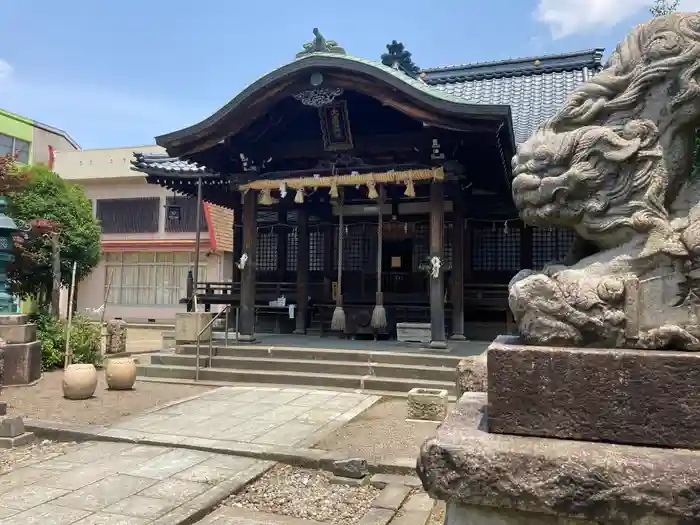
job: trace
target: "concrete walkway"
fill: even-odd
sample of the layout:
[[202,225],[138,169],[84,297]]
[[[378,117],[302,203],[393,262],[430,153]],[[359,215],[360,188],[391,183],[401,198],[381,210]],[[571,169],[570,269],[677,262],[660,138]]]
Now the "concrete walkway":
[[79,446],[76,451],[12,471],[0,477],[0,522],[4,525],[143,525],[153,523],[174,525],[216,503],[272,466],[272,462],[187,450],[119,443],[92,443]]
[[218,441],[283,446],[310,446],[327,434],[363,412],[381,398],[373,395],[298,388],[253,387],[222,387],[190,400],[122,421],[102,434],[106,436],[138,440],[148,439],[173,444],[213,446]]
[[[273,462],[188,449],[123,443],[96,442],[81,445],[70,453],[14,469],[0,477],[0,524],[5,525],[174,525],[194,522],[225,498],[272,466]],[[309,446],[365,410],[380,398],[371,395],[291,388],[224,387],[125,420],[104,431],[101,435],[133,440],[148,439],[181,446],[206,446],[223,442],[235,442],[285,447]]]

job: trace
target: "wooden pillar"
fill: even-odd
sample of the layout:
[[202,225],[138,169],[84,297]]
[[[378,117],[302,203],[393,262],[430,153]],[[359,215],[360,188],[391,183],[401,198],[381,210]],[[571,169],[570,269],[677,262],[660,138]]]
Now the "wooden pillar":
[[436,277],[429,275],[430,286],[431,348],[446,349],[444,294],[445,290],[444,283],[444,250],[443,246],[444,228],[444,205],[443,182],[433,182],[430,186],[430,256],[431,260],[435,257],[439,258],[443,266],[439,270]]
[[243,252],[247,257],[246,263],[241,273],[241,294],[239,340],[244,341],[255,341],[254,331],[255,325],[255,307],[257,232],[257,191],[250,190],[244,195],[243,212]]
[[459,185],[453,188],[454,194],[452,200],[453,204],[452,223],[452,269],[451,273],[452,277],[451,287],[452,323],[452,332],[451,339],[456,340],[465,340],[464,331],[464,232],[464,205]]
[[239,194],[235,194],[236,196],[233,206],[233,227],[232,274],[232,283],[240,283],[241,279],[241,273],[237,265],[240,260],[243,250],[242,234],[243,232],[242,226],[243,222],[242,217],[242,204]]
[[309,280],[310,244],[308,221],[308,212],[305,206],[299,207],[297,218],[297,254],[296,277],[296,299],[297,305],[295,334],[306,334],[309,290],[308,284]]
[[288,222],[288,215],[286,206],[280,201],[278,212],[278,222],[280,225],[277,229],[277,279],[280,283],[285,281],[286,268],[288,255],[288,230],[287,226]]

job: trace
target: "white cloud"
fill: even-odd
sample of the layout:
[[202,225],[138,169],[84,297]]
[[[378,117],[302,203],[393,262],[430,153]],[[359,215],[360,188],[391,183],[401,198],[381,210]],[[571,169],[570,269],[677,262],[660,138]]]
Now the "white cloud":
[[[553,38],[560,38],[576,34],[583,33],[602,27],[611,27],[631,16],[647,10],[654,4],[654,0],[540,0],[534,15],[537,20],[549,26]],[[700,11],[700,0],[680,0],[679,11]]]

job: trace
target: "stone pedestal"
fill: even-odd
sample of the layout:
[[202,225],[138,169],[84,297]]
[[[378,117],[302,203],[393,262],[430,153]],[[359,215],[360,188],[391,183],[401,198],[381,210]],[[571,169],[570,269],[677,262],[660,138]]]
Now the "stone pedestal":
[[[203,329],[211,322],[213,314],[210,312],[188,312],[186,313],[177,313],[175,321],[175,340],[177,345],[196,342],[198,333]],[[212,330],[210,325],[200,336],[200,342],[208,342],[211,338]]]
[[486,410],[487,401],[485,393],[465,393],[434,436],[421,446],[417,469],[425,489],[433,498],[449,501],[446,523],[450,525],[494,524],[505,525],[577,525],[606,523],[632,525],[662,525],[698,523],[700,503],[697,482],[700,477],[700,451],[610,444],[599,442],[552,439],[487,433]]
[[520,345],[517,338],[501,336],[489,347],[487,354],[488,382],[488,431],[499,433],[682,448],[700,448],[700,353],[691,352],[544,347]]
[[125,321],[118,319],[112,319],[107,323],[106,332],[106,354],[112,354],[125,353],[127,350],[127,325]]
[[36,339],[36,325],[30,324],[27,315],[9,314],[11,315],[0,315],[0,339],[5,340],[3,366],[3,385],[25,385],[38,380],[41,376],[41,345]]
[[21,418],[16,416],[0,416],[0,449],[6,449],[24,445],[32,442],[35,438],[34,434],[30,432],[26,432]]

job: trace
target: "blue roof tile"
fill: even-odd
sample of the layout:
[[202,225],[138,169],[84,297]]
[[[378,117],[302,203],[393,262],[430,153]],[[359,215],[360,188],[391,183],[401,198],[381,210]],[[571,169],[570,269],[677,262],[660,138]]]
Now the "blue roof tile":
[[164,175],[171,174],[213,175],[218,175],[217,173],[198,163],[171,157],[164,153],[148,153],[134,152],[134,160],[131,161],[132,167],[135,171],[146,171],[150,173],[159,173]]
[[517,143],[522,143],[529,137],[540,123],[552,116],[565,101],[567,97],[584,79],[584,71],[578,70],[535,75],[501,78],[492,78],[440,84],[435,87],[452,95],[458,96],[473,103],[490,104],[506,104],[511,106],[515,138]]
[[583,52],[482,63],[460,66],[451,66],[424,70],[424,80],[434,87],[471,103],[488,104],[506,104],[511,106],[515,138],[517,143],[522,143],[532,134],[540,123],[553,115],[576,87],[601,68],[602,48]]

